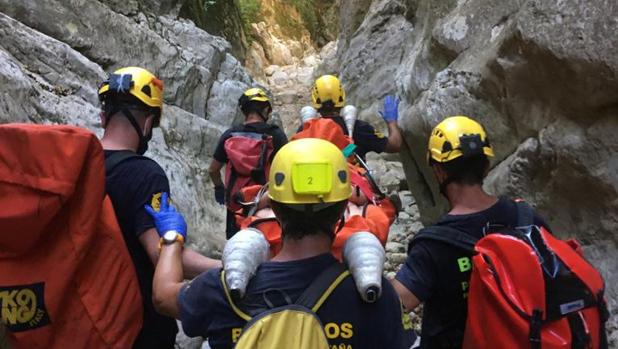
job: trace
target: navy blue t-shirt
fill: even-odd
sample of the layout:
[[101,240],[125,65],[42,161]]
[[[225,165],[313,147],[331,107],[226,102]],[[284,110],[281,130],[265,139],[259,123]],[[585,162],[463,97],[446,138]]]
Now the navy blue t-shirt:
[[[375,349],[390,348],[388,349],[410,348],[415,338],[408,315],[403,312],[398,296],[388,281],[383,280],[383,292],[381,297],[376,303],[368,304],[361,299],[351,275],[336,288],[319,309],[317,313],[323,324],[330,344],[333,348]],[[178,301],[182,325],[186,335],[207,337],[212,349],[228,349],[232,348],[246,322],[233,312],[227,300],[221,284],[220,269],[206,272],[184,286],[178,296]],[[328,267],[338,261],[330,254],[323,254],[307,259],[285,262],[269,262],[262,264],[250,282],[242,306],[249,310],[264,307],[263,292],[269,289],[280,289],[294,302],[317,276]],[[268,292],[268,298],[275,306],[284,305],[284,297],[278,293]]]
[[[421,240],[414,244],[408,254],[407,260],[395,277],[400,282],[424,304],[421,338],[421,348],[461,348],[467,313],[467,296],[471,271],[471,253],[467,253],[458,248],[439,241],[427,240]],[[500,198],[497,203],[485,210],[476,213],[463,215],[444,215],[435,225],[440,226],[448,226],[466,232],[479,239],[484,235],[483,230],[489,224],[516,227],[517,219],[517,210],[515,202],[506,198]],[[550,229],[545,221],[539,216],[535,214],[534,219],[535,224]]]
[[[106,190],[111,199],[114,210],[126,244],[134,265],[138,279],[144,307],[144,324],[137,338],[133,348],[173,348],[178,329],[174,319],[159,314],[155,311],[152,300],[152,286],[154,271],[154,267],[147,253],[139,240],[139,236],[149,229],[155,227],[153,220],[144,209],[144,204],[149,204],[155,207],[163,192],[170,192],[169,183],[164,171],[156,162],[145,157],[134,157],[119,163],[106,178]],[[118,151],[104,150],[106,159]]]
[[[357,120],[354,126],[352,139],[357,147],[356,152],[361,158],[365,159],[366,154],[369,152],[383,153],[389,140],[383,134],[378,131],[370,124],[362,120]],[[332,117],[331,119],[339,124],[343,128],[346,135],[348,135],[347,128],[342,117],[338,116],[336,117]]]

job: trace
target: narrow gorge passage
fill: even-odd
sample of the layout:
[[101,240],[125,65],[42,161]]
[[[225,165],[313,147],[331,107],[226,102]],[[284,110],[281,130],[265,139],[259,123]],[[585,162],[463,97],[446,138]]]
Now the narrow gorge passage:
[[[386,132],[378,112],[385,94],[396,94],[400,99],[399,122],[406,148],[398,155],[368,155],[368,162],[382,188],[402,199],[403,209],[388,235],[386,273],[390,278],[405,259],[409,238],[426,224],[434,223],[448,208],[426,163],[427,137],[434,126],[448,115],[468,115],[485,125],[496,155],[483,185],[490,194],[524,199],[540,212],[560,238],[577,238],[582,244],[586,258],[603,274],[611,317],[607,324],[610,347],[618,347],[618,119],[618,7],[615,0],[516,1],[484,0],[331,0],[296,1],[256,0],[228,1],[192,0],[98,0],[86,1],[36,0],[0,0],[0,123],[68,124],[84,127],[101,136],[97,87],[113,70],[126,65],[144,65],[165,82],[164,111],[160,129],[155,130],[147,155],[157,161],[168,175],[174,198],[190,226],[189,246],[209,256],[220,257],[225,240],[225,208],[214,201],[213,185],[207,171],[220,134],[242,118],[237,99],[250,86],[262,85],[273,94],[275,119],[289,136],[299,127],[299,109],[310,102],[310,87],[315,78],[325,73],[337,74],[346,88],[347,101],[360,109],[359,117]],[[203,342],[179,336],[178,348],[200,348]],[[314,4],[308,13],[306,7],[293,8],[293,4]]]

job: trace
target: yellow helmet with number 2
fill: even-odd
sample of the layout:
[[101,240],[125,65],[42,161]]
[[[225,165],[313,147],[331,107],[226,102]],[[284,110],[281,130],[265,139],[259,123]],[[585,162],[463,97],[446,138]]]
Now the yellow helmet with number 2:
[[483,154],[490,157],[494,156],[493,150],[490,144],[486,133],[481,124],[466,116],[453,116],[445,119],[436,126],[431,133],[428,144],[428,151],[427,160],[432,159],[439,163],[443,163],[451,161],[462,156],[466,157]]
[[323,75],[315,81],[312,91],[312,101],[313,107],[319,110],[321,108],[330,102],[333,107],[342,108],[345,104],[345,92],[338,78],[332,75]]
[[326,140],[314,138],[305,138],[289,142],[278,151],[272,162],[269,175],[269,197],[274,201],[285,204],[307,204],[334,203],[348,199],[352,195],[347,162],[341,150]]

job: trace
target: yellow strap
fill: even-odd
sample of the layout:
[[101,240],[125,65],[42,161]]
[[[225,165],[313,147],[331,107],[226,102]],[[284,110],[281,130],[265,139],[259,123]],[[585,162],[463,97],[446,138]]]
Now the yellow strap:
[[[315,314],[318,310],[330,295],[336,288],[350,273],[347,269],[333,281],[333,282],[322,295],[311,309]],[[222,270],[221,275],[221,282],[223,286],[224,292],[229,303],[233,311],[241,318],[246,321],[250,321],[251,317],[236,306],[232,299],[225,280],[225,272],[226,271]]]
[[223,286],[224,292],[229,303],[233,311],[240,317],[247,322],[251,320],[251,316],[245,313],[236,306],[231,297],[227,284],[225,280],[225,272],[223,269],[221,272],[221,282]]
[[321,306],[335,289],[346,277],[350,275],[350,274],[349,270],[346,270],[340,274],[327,289],[312,308],[311,310],[316,314],[318,310]]

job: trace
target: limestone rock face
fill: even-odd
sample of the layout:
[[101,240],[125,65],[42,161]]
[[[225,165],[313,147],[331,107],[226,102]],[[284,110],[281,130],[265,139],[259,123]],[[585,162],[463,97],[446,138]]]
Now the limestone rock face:
[[[486,0],[439,1],[433,0],[373,0],[368,7],[364,2],[347,2],[341,9],[341,24],[337,60],[350,102],[365,109],[365,116],[374,115],[381,97],[388,93],[396,93],[401,99],[399,125],[405,132],[406,149],[401,155],[410,189],[416,199],[425,225],[433,221],[447,209],[425,160],[427,134],[444,117],[454,115],[469,115],[485,125],[496,153],[492,171],[486,181],[486,188],[495,194],[525,198],[546,217],[555,233],[562,237],[575,236],[585,244],[586,256],[606,277],[607,295],[614,315],[609,328],[616,332],[617,281],[618,205],[618,41],[618,7],[613,0],[520,1]],[[349,19],[358,17],[359,11],[366,14],[356,29]],[[613,338],[615,344],[618,336],[614,331]]]
[[253,81],[230,52],[231,47],[224,39],[207,34],[189,21],[178,18],[174,13],[175,1],[119,1],[111,0],[89,1],[31,0],[22,1],[0,0],[0,122],[26,122],[81,125],[101,134],[97,88],[110,72],[122,66],[139,65],[156,73],[165,83],[165,105],[160,129],[155,131],[148,155],[157,160],[167,172],[175,201],[187,218],[190,228],[190,242],[202,252],[216,254],[224,240],[224,209],[215,203],[211,183],[206,172],[219,134],[237,118],[237,98]]

